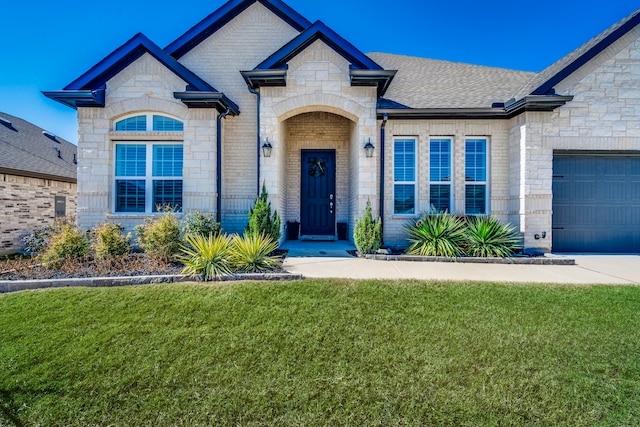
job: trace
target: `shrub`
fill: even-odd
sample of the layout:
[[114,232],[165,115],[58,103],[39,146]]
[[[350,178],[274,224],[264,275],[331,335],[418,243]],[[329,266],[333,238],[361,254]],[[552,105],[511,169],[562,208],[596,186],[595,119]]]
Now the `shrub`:
[[354,242],[359,252],[363,254],[372,254],[378,251],[382,244],[382,225],[380,219],[374,220],[371,205],[368,200],[362,219],[357,221],[354,230]]
[[203,280],[211,280],[223,274],[227,274],[231,272],[231,262],[232,252],[231,243],[232,239],[228,236],[222,234],[217,236],[210,234],[206,236],[199,234],[187,234],[185,237],[185,243],[181,247],[182,252],[178,258],[185,266],[183,270],[183,274],[196,275],[200,275]]
[[466,229],[464,233],[466,250],[468,255],[479,257],[511,257],[515,251],[521,247],[520,243],[521,241],[520,235],[512,225],[502,223],[495,218],[490,216],[469,217]]
[[204,213],[198,210],[194,210],[186,214],[184,222],[184,234],[198,234],[206,236],[210,234],[217,237],[222,231],[219,223],[215,221],[212,213]]
[[245,235],[253,236],[263,234],[272,238],[272,241],[279,242],[280,236],[280,227],[281,223],[280,218],[277,212],[271,213],[271,205],[268,199],[268,194],[265,186],[263,183],[261,195],[256,200],[254,207],[250,209],[249,216],[249,221],[245,231]]
[[410,244],[407,253],[424,256],[437,256],[454,257],[463,254],[464,228],[464,220],[444,212],[432,213],[434,212],[427,212],[420,217],[417,221],[412,221],[405,226],[405,230],[407,234]]
[[131,236],[131,232],[123,236],[124,228],[121,224],[104,222],[96,227],[92,232],[92,246],[96,259],[101,260],[111,259],[117,257],[121,257],[129,252],[131,248],[130,242]]
[[42,254],[46,249],[49,243],[50,238],[55,234],[61,231],[62,228],[67,225],[72,226],[75,224],[75,219],[71,217],[61,217],[54,220],[53,224],[37,229],[21,238],[24,244],[24,251],[31,256],[36,256]]
[[78,260],[89,254],[90,245],[86,233],[80,231],[74,226],[65,224],[50,237],[46,250],[42,253],[41,258],[44,264],[49,267],[58,268],[64,263],[69,260]]
[[242,237],[237,235],[233,237],[232,244],[232,262],[233,266],[237,271],[246,272],[263,271],[271,269],[279,264],[279,257],[268,255],[277,249],[278,243],[269,236],[261,234],[253,235],[246,235]]
[[144,224],[139,225],[135,227],[138,244],[143,251],[158,261],[169,262],[175,254],[179,252],[181,243],[180,238],[180,226],[179,221],[171,209],[165,209],[163,214],[153,219],[147,219]]

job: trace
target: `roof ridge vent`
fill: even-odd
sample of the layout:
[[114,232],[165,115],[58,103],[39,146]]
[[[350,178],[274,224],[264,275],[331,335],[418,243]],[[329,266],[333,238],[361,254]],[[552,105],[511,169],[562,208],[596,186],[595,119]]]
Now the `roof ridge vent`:
[[45,130],[43,130],[42,133],[43,135],[52,140],[58,143],[60,143],[59,139],[58,141],[56,135]]

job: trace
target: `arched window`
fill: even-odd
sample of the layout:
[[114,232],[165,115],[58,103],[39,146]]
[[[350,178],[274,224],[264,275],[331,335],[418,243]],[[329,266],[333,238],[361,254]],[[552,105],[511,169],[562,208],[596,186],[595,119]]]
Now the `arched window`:
[[115,131],[136,132],[154,131],[161,132],[182,132],[184,128],[183,122],[166,116],[151,114],[145,114],[126,118],[118,121],[115,124]]

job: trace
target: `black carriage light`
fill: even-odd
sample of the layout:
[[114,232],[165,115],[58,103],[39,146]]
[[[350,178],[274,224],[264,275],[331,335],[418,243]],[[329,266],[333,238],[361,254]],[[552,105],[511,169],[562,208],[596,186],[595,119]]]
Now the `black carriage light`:
[[261,147],[262,149],[263,157],[267,158],[271,156],[272,149],[272,145],[269,142],[268,137],[266,141]]
[[365,154],[367,158],[369,158],[373,157],[374,148],[376,148],[374,146],[369,139],[367,143],[364,146]]

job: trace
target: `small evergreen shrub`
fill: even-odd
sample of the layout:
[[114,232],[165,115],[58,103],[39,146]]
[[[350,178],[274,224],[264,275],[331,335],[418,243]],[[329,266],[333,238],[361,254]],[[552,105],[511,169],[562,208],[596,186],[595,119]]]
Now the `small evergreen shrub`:
[[242,236],[234,235],[232,242],[232,263],[235,271],[248,272],[266,271],[276,267],[279,263],[279,258],[270,254],[278,248],[278,243],[268,236],[260,234]]
[[371,205],[368,200],[362,219],[357,221],[354,230],[354,242],[358,251],[363,254],[371,254],[376,253],[382,244],[382,225],[380,219],[375,220],[373,217]]
[[28,255],[37,256],[43,253],[46,249],[52,236],[61,230],[65,225],[73,226],[75,223],[75,219],[71,217],[61,217],[54,220],[53,224],[37,229],[21,238],[24,244],[24,250]]
[[254,236],[262,234],[271,237],[274,242],[279,242],[281,233],[280,231],[281,221],[277,211],[272,214],[270,201],[268,201],[268,194],[265,186],[263,183],[261,195],[256,200],[254,207],[250,209],[248,225],[245,230],[245,235]]
[[214,218],[212,213],[204,213],[198,210],[187,212],[184,222],[184,234],[198,234],[206,236],[210,234],[217,237],[222,231],[219,223]]
[[521,248],[521,239],[519,234],[512,225],[503,223],[491,216],[469,217],[464,234],[466,251],[469,256],[480,257],[512,257],[515,251]]
[[123,234],[125,228],[120,224],[104,222],[96,227],[91,233],[92,239],[91,245],[97,260],[106,260],[124,256],[129,253],[131,247],[130,243],[131,233]]
[[182,272],[189,275],[200,276],[203,281],[212,280],[221,275],[230,273],[232,269],[232,249],[231,244],[232,240],[229,236],[222,234],[215,236],[211,234],[207,235],[197,234],[187,234],[185,237],[185,242],[181,247],[181,254],[177,257],[185,266]]
[[464,228],[465,224],[464,220],[444,212],[427,212],[420,217],[417,221],[412,221],[405,225],[405,229],[410,245],[407,251],[410,254],[425,256],[434,256],[455,257],[463,254],[464,238]]
[[148,219],[142,224],[135,227],[138,244],[143,251],[156,260],[167,263],[179,252],[181,243],[180,236],[181,232],[179,220],[171,209],[165,209],[162,215],[152,219]]
[[45,251],[41,255],[42,262],[47,266],[55,269],[60,268],[66,261],[76,261],[81,259],[89,254],[90,246],[89,240],[86,233],[79,231],[74,225],[64,225],[50,237],[49,242]]

